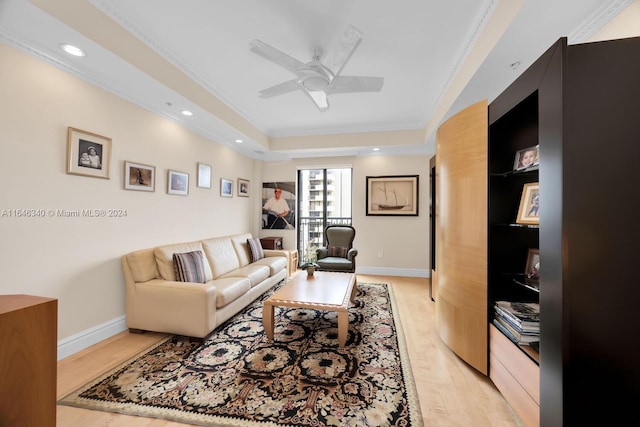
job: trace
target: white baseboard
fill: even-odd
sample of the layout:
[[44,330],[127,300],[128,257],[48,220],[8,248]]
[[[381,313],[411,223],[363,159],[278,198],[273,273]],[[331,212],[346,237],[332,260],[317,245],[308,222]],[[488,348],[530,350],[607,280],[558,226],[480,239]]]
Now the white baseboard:
[[117,318],[58,341],[57,350],[57,360],[63,359],[90,346],[106,339],[127,329],[124,315]]
[[[127,329],[125,316],[124,315],[117,318],[58,341],[57,352],[57,360],[61,360],[102,341]],[[419,277],[430,278],[430,270],[414,269],[380,268],[373,267],[357,267],[356,273],[361,274],[389,276]]]
[[406,269],[390,268],[368,267],[356,267],[356,274],[378,275],[389,276],[417,277],[430,278],[430,270],[416,269]]

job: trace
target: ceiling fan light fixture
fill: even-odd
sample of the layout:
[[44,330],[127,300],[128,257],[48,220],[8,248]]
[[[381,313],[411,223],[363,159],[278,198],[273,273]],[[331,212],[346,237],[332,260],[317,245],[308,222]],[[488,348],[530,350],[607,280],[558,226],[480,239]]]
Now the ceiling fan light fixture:
[[310,76],[303,79],[301,83],[307,90],[314,91],[321,91],[326,89],[329,85],[329,80],[321,76]]

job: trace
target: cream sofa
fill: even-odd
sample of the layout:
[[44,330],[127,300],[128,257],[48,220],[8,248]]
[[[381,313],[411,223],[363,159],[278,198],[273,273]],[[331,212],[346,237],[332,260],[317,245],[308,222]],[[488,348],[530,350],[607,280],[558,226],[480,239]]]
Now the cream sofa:
[[[135,251],[121,256],[126,288],[126,325],[132,332],[149,331],[169,333],[199,338],[204,338],[219,325],[234,315],[267,290],[287,277],[288,252],[278,250],[263,250],[265,257],[252,263],[247,241],[252,235],[247,233],[184,243],[173,244]],[[205,283],[197,283],[176,281],[172,254],[188,253],[193,251],[203,251]]]

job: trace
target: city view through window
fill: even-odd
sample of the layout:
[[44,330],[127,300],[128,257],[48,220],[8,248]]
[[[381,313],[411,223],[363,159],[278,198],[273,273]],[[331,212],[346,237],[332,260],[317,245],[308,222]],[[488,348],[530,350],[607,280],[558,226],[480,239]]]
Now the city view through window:
[[300,263],[309,259],[309,249],[324,246],[324,230],[326,226],[334,224],[352,225],[352,168],[340,168],[338,169],[318,169],[298,170],[298,204],[299,208],[298,223],[298,247]]

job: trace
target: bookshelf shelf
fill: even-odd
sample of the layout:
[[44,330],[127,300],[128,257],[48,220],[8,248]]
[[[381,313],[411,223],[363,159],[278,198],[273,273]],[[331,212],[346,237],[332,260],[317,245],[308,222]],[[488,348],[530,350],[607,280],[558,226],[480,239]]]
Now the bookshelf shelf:
[[[637,282],[637,248],[640,241],[640,227],[631,219],[640,209],[640,198],[634,196],[640,132],[640,85],[636,76],[640,75],[640,37],[570,45],[564,37],[556,42],[489,105],[488,123],[482,122],[475,113],[475,104],[448,119],[438,130],[438,150],[436,167],[456,172],[455,188],[449,180],[446,191],[462,196],[445,199],[470,201],[443,210],[471,216],[446,218],[447,230],[438,230],[438,281],[449,285],[439,287],[436,310],[444,337],[455,335],[457,347],[445,342],[465,361],[483,373],[484,358],[473,364],[461,349],[478,349],[483,356],[486,352],[476,337],[485,338],[485,332],[471,328],[481,321],[486,325],[489,351],[488,369],[490,377],[527,426],[553,427],[572,424],[585,415],[585,407],[592,425],[621,425],[636,415],[632,406],[622,408],[618,402],[638,393],[638,384],[629,378],[640,378],[640,364],[629,346],[629,313],[636,313],[640,292]],[[539,351],[532,346],[517,345],[493,324],[495,301],[539,303],[541,313]],[[516,223],[522,193],[530,182],[540,184],[540,211],[539,226]],[[525,274],[529,252],[538,249],[541,262],[539,287],[521,280],[513,274]],[[524,170],[512,171],[517,154],[537,145],[540,165]],[[446,238],[463,234],[485,239],[484,244],[465,241],[450,245]],[[472,249],[479,267],[471,271],[467,256]],[[467,323],[445,318],[464,313]],[[436,224],[443,203],[436,197]],[[471,166],[479,164],[484,169],[480,177]],[[466,233],[449,232],[464,224]],[[451,268],[451,260],[459,261],[460,268]],[[479,308],[483,315],[471,318]],[[486,109],[479,114],[487,118]]]
[[[640,365],[629,350],[628,313],[635,312],[640,290],[637,285],[636,248],[640,239],[640,227],[630,226],[629,215],[638,211],[640,202],[629,194],[637,178],[636,165],[640,150],[637,140],[640,130],[637,112],[640,108],[640,57],[635,54],[626,66],[632,52],[640,52],[640,37],[570,45],[564,37],[552,46],[489,105],[488,192],[488,312],[490,332],[490,377],[513,406],[523,394],[515,386],[538,376],[539,401],[534,399],[521,408],[523,414],[533,414],[537,404],[539,419],[531,418],[531,425],[550,426],[570,424],[584,415],[583,408],[589,408],[589,419],[592,424],[624,424],[625,417],[634,417],[633,409],[608,410],[639,389],[626,379],[640,374]],[[532,346],[517,345],[493,325],[492,305],[498,300],[539,303],[541,313],[539,351]],[[524,184],[539,182],[541,213],[539,226],[514,224]],[[527,251],[538,248],[541,262],[539,285],[535,286],[512,273],[525,271]],[[533,146],[539,146],[539,166],[512,172],[515,152]],[[507,362],[521,355],[536,362],[523,377]],[[510,375],[513,381],[504,381],[505,375]]]

